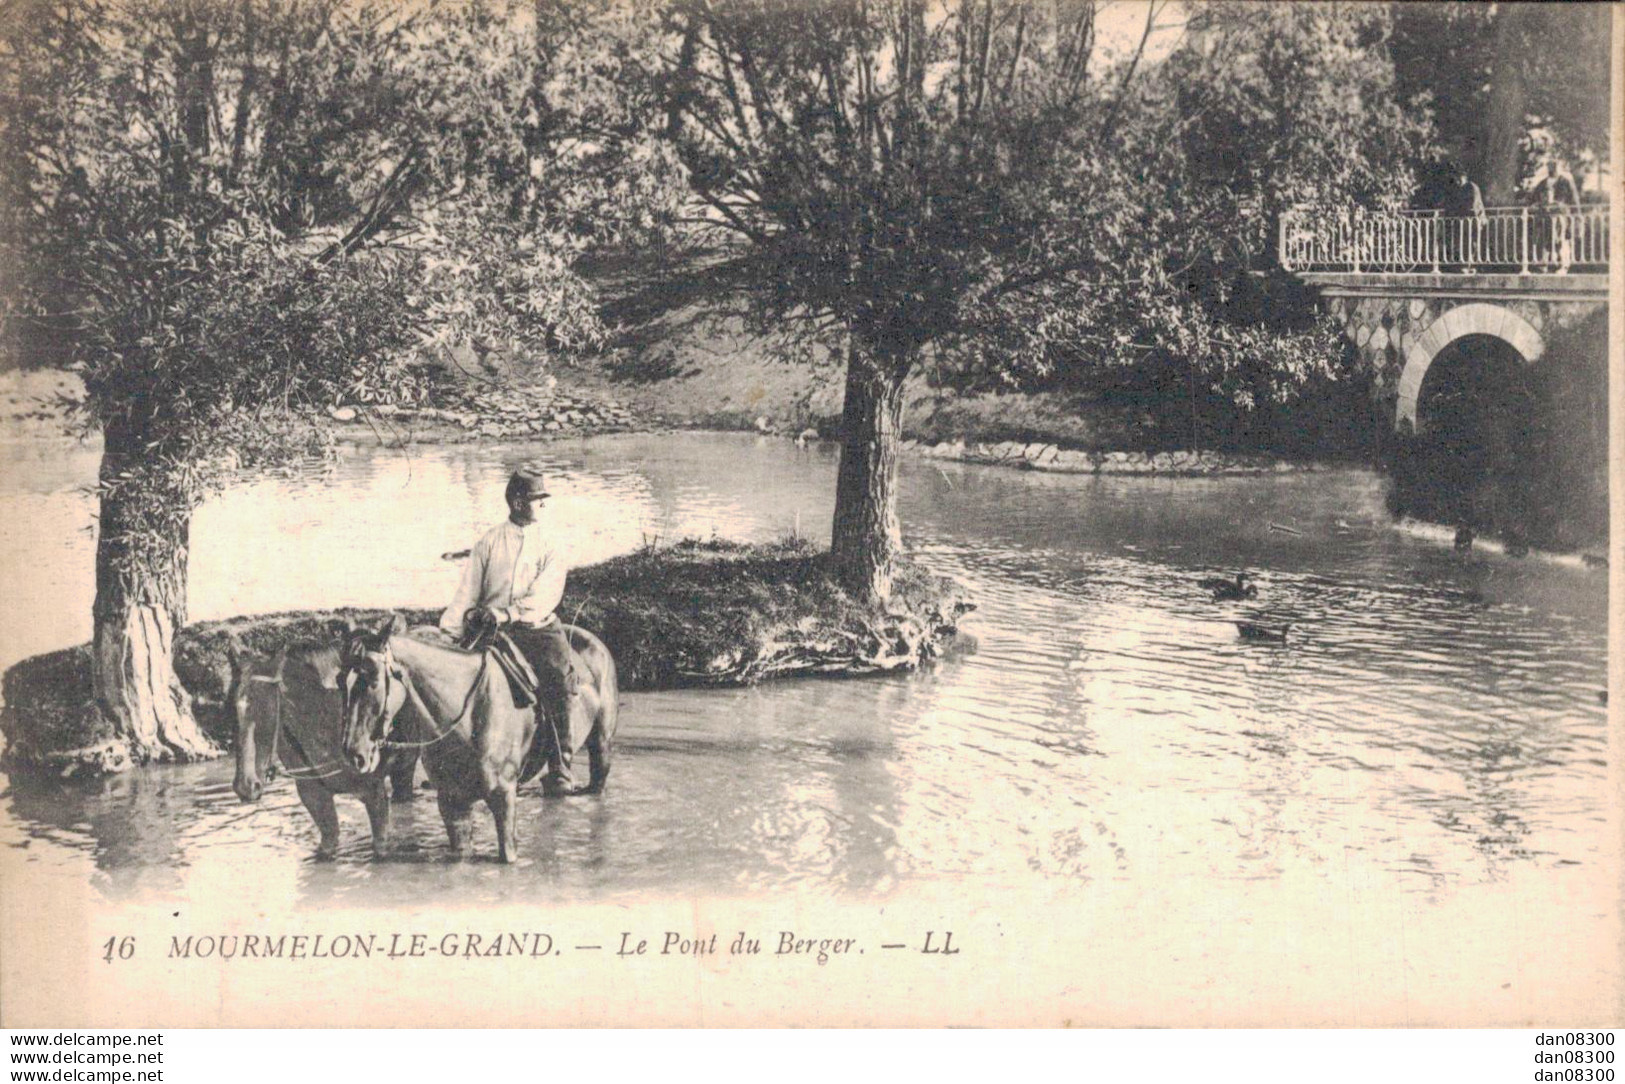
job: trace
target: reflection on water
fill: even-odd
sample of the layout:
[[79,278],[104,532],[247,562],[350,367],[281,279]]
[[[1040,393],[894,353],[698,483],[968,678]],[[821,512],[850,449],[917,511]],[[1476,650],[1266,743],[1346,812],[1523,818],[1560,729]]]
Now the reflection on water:
[[[236,803],[226,763],[158,769],[87,785],[11,779],[3,796],[0,842],[21,850],[27,871],[90,881],[111,898],[183,894],[213,880],[293,906],[612,898],[649,892],[728,894],[791,886],[861,898],[910,881],[965,876],[1006,884],[1271,878],[1358,866],[1377,892],[1454,893],[1530,871],[1557,878],[1603,869],[1605,714],[1596,695],[1604,684],[1606,600],[1603,578],[1569,562],[1458,555],[1428,533],[1395,529],[1383,512],[1379,479],[1363,470],[1235,479],[1094,479],[911,462],[904,467],[903,519],[916,552],[968,585],[980,607],[968,622],[982,650],[920,674],[879,680],[782,682],[757,689],[628,695],[608,795],[559,801],[526,794],[520,807],[521,864],[444,862],[445,835],[429,794],[394,809],[395,859],[371,862],[361,804],[340,798],[346,845],[335,863],[314,862],[315,830],[284,779],[254,808]],[[681,434],[600,438],[545,446],[354,453],[330,479],[268,480],[237,489],[199,511],[193,534],[191,607],[196,618],[339,604],[437,605],[450,595],[458,569],[436,559],[500,515],[506,467],[534,456],[550,470],[553,518],[581,563],[686,534],[764,540],[792,531],[827,538],[835,452],[751,437]],[[85,452],[9,473],[0,504],[5,595],[32,615],[0,648],[0,664],[88,635],[91,547],[85,496],[95,457]],[[1215,604],[1196,580],[1240,567],[1256,572],[1258,599]],[[1284,648],[1240,641],[1235,619],[1293,626]],[[480,816],[480,852],[495,850],[489,819]]]

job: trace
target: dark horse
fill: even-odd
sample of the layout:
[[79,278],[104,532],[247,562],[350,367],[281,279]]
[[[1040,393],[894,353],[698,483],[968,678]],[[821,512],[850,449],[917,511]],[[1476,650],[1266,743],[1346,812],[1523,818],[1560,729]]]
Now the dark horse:
[[232,678],[227,701],[235,715],[237,746],[233,789],[243,802],[257,802],[280,765],[294,780],[300,798],[321,833],[317,856],[330,859],[339,847],[339,824],[334,804],[335,793],[358,794],[368,810],[374,855],[382,854],[387,841],[390,797],[384,784],[387,778],[396,800],[410,800],[417,757],[415,749],[392,750],[372,772],[358,772],[344,755],[338,719],[343,704],[338,686],[339,654],[335,648],[283,649],[269,658],[232,650]]
[[[424,766],[435,789],[454,856],[464,856],[470,843],[472,806],[484,800],[495,822],[500,860],[516,861],[515,807],[517,786],[539,770],[546,758],[532,753],[533,743],[539,740],[534,710],[517,706],[503,669],[486,654],[404,636],[405,624],[396,615],[374,632],[351,632],[343,648],[344,750],[357,772],[374,772],[385,749],[407,744],[420,748]],[[613,658],[598,639],[581,629],[568,629],[585,677],[572,730],[591,757],[591,792],[601,791],[607,778],[618,711],[618,686]],[[401,739],[385,739],[398,717]]]

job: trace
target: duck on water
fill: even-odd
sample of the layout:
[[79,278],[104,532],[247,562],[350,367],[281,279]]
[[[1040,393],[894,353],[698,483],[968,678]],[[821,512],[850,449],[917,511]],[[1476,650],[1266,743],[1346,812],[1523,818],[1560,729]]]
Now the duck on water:
[[1256,586],[1247,582],[1251,578],[1246,571],[1238,571],[1233,580],[1221,577],[1207,577],[1200,580],[1200,586],[1212,593],[1215,601],[1235,601],[1256,598],[1258,593]]
[[1290,623],[1277,626],[1271,626],[1250,622],[1236,621],[1236,626],[1243,640],[1262,643],[1285,644],[1292,625]]

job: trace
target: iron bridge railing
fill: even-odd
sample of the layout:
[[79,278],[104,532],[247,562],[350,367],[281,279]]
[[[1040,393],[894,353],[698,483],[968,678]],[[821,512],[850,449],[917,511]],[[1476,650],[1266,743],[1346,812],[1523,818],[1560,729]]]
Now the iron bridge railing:
[[1607,270],[1609,258],[1609,206],[1595,205],[1581,208],[1547,207],[1493,208],[1478,216],[1449,216],[1433,211],[1369,211],[1357,208],[1295,208],[1281,215],[1279,230],[1279,262],[1289,271],[1464,273],[1556,274]]

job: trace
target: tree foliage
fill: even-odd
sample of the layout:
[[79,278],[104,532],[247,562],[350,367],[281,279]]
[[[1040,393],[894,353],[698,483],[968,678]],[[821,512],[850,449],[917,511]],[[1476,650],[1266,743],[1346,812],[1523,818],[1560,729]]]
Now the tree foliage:
[[[914,0],[676,0],[667,16],[671,42],[658,82],[696,202],[695,226],[743,245],[754,262],[745,286],[767,322],[799,321],[835,335],[848,368],[846,438],[836,511],[836,548],[851,521],[866,523],[870,550],[895,549],[895,516],[870,507],[886,500],[896,386],[923,362],[962,382],[1010,382],[1177,359],[1200,390],[1248,409],[1283,398],[1329,368],[1339,353],[1332,327],[1307,317],[1295,323],[1235,304],[1235,282],[1273,238],[1275,215],[1294,201],[1394,200],[1410,186],[1404,166],[1426,133],[1394,100],[1382,9],[1319,5],[1199,5],[1190,16],[1188,39],[1168,60],[1152,65],[1143,51],[1163,7],[1148,5],[1139,49],[1108,64],[1096,54],[1096,6],[1083,0],[965,0],[938,6]],[[847,459],[862,459],[866,486],[844,474]],[[874,406],[853,412],[855,394]]]
[[1075,339],[1060,361],[1073,377],[1101,368],[1165,375],[1171,396],[1225,404],[1245,414],[1280,406],[1342,377],[1339,329],[1305,301],[1273,264],[1279,216],[1294,205],[1389,207],[1401,204],[1415,185],[1410,167],[1430,146],[1430,126],[1400,101],[1386,50],[1391,30],[1385,10],[1368,4],[1188,5],[1184,37],[1162,64],[1146,75],[1144,91],[1125,107],[1119,145],[1099,147],[1098,154],[1118,161],[1123,184],[1142,205],[1129,231],[1098,234],[1100,273],[1082,294],[1095,331]]
[[1553,153],[1573,166],[1609,161],[1610,4],[1510,4],[1392,3],[1394,30],[1390,43],[1400,99],[1431,115],[1445,149],[1498,199],[1507,199],[1527,168],[1523,160],[1533,150]]
[[860,595],[885,598],[901,540],[895,505],[895,468],[903,379],[930,354],[940,360],[959,346],[1001,337],[1004,352],[1042,353],[1049,341],[1018,333],[1013,322],[1042,308],[1046,329],[1062,330],[1073,322],[1041,301],[1058,277],[1087,270],[1088,238],[1068,228],[1097,209],[1077,198],[1093,173],[1076,136],[1089,123],[1111,127],[1089,75],[1094,29],[1092,4],[971,1],[939,6],[915,0],[836,0],[814,4],[783,0],[677,0],[667,18],[674,42],[657,81],[698,208],[695,225],[746,246],[756,272],[746,280],[759,314],[832,333],[847,369],[842,462],[837,483],[833,560],[847,586]]
[[1187,42],[1173,54],[1162,76],[1173,95],[1185,174],[1206,202],[1197,221],[1220,224],[1251,253],[1268,254],[1274,243],[1273,227],[1281,211],[1299,204],[1357,205],[1372,208],[1402,204],[1413,188],[1412,162],[1429,145],[1429,124],[1401,100],[1387,50],[1392,31],[1386,10],[1368,5],[1258,5],[1202,4],[1191,9]]
[[1092,9],[956,6],[936,12],[919,3],[795,3],[788,0],[746,0],[726,3],[677,3],[670,17],[680,44],[665,76],[672,130],[703,211],[699,225],[732,234],[757,248],[757,298],[774,317],[827,320],[893,365],[910,366],[925,344],[965,328],[969,306],[1021,266],[1047,216],[1039,190],[1069,152],[1064,136],[1088,89],[1063,56],[1068,44],[1089,38]]
[[424,392],[414,364],[454,341],[539,355],[592,348],[605,338],[593,292],[573,267],[585,246],[658,227],[660,156],[614,88],[618,37],[589,20],[609,8],[584,9],[573,32],[560,38],[530,5],[340,0],[22,0],[9,6],[0,40],[0,229],[9,317],[58,344],[85,381],[79,417],[104,437],[97,561],[97,697],[136,735],[155,731],[182,756],[197,742],[161,733],[187,727],[184,698],[167,675],[170,627],[184,619],[187,536],[192,508],[245,463],[286,463],[324,446],[310,418],[338,400],[409,401]]
[[1217,390],[1246,408],[1286,397],[1338,356],[1331,331],[1311,320],[1270,320],[1236,302],[1236,277],[1269,266],[1278,214],[1296,202],[1394,204],[1412,187],[1408,164],[1426,146],[1427,124],[1399,103],[1386,53],[1387,12],[1362,5],[1193,5],[1181,45],[1154,65],[1138,53],[1104,66],[1094,47],[1094,4],[971,2],[938,8],[906,3],[752,3],[677,4],[667,87],[675,131],[708,227],[753,245],[764,270],[750,281],[771,319],[818,316],[904,365],[927,359],[955,380],[1014,383],[1173,355],[1201,370],[1205,394]]
[[452,341],[541,353],[592,348],[604,339],[593,292],[572,268],[585,246],[654,228],[659,212],[656,145],[644,139],[640,159],[623,152],[639,135],[610,68],[592,58],[614,53],[613,38],[580,25],[566,38],[536,30],[530,10],[497,4],[452,5],[263,0],[228,5],[201,0],[40,0],[12,6],[5,36],[3,230],[14,312],[62,343],[85,378],[85,422],[134,441],[144,454],[108,481],[191,495],[181,514],[218,479],[225,452],[272,458],[305,452],[312,432],[299,419],[342,398],[409,400],[423,392],[411,364]]

